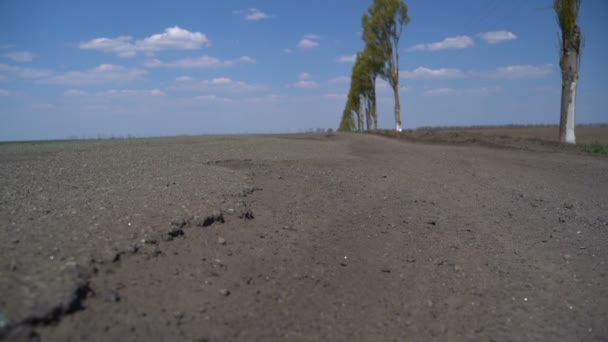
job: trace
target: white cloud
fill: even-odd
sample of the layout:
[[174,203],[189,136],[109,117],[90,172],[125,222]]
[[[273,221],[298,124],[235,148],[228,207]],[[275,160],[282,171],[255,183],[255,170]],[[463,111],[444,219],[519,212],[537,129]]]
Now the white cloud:
[[132,96],[130,95],[145,96],[164,96],[167,94],[166,93],[159,89],[145,89],[139,90],[125,89],[127,90],[122,90],[118,91],[118,94],[123,95],[127,95]]
[[514,33],[507,31],[494,31],[492,32],[488,32],[480,33],[479,32],[478,37],[486,41],[487,43],[492,44],[497,44],[503,42],[517,39],[517,37]]
[[223,85],[230,84],[234,82],[232,79],[224,77],[220,77],[222,78],[215,78],[211,80],[204,82],[208,82],[209,84],[218,85]]
[[87,93],[81,90],[77,89],[70,89],[64,92],[65,97],[66,96],[84,96],[88,95]]
[[173,26],[175,27],[168,28],[162,33],[153,35],[142,40],[139,40],[135,43],[137,50],[151,52],[174,49],[175,50],[189,50],[198,49],[204,46],[209,46],[210,42],[206,35],[200,32],[193,32],[183,29],[178,26]]
[[462,36],[448,37],[442,41],[433,43],[425,44],[419,44],[412,47],[407,50],[409,51],[436,51],[446,49],[461,49],[468,48],[474,46],[474,42],[472,38],[464,35]]
[[205,46],[209,46],[210,42],[206,35],[200,32],[193,32],[183,29],[178,26],[168,28],[162,33],[152,35],[141,40],[133,41],[133,37],[129,36],[121,36],[114,38],[107,38],[103,37],[94,39],[80,44],[80,49],[86,49],[95,50],[108,53],[114,53],[123,58],[135,56],[138,51],[145,52],[150,54],[156,52],[164,50],[190,50],[199,49]]
[[463,78],[467,75],[459,69],[449,68],[432,69],[424,67],[420,67],[412,71],[401,71],[400,74],[401,78],[408,79],[448,79]]
[[19,78],[30,79],[36,79],[46,77],[52,75],[52,71],[45,69],[24,68],[20,67],[13,66],[5,64],[0,64],[0,72]]
[[537,66],[527,65],[517,65],[502,67],[498,68],[493,72],[489,75],[493,78],[510,80],[527,79],[534,79],[543,77],[548,75],[553,72],[553,65],[549,64]]
[[11,94],[8,90],[2,89],[0,89],[0,96],[10,96]]
[[116,38],[107,38],[103,37],[94,39],[90,41],[86,42],[80,44],[80,49],[89,50],[97,50],[103,52],[110,53],[114,53],[123,58],[136,56],[136,50],[135,46],[131,42],[133,38],[130,36],[121,36]]
[[328,83],[332,84],[341,83],[348,83],[350,82],[350,78],[346,76],[340,76],[329,80]]
[[277,103],[286,99],[288,97],[274,94],[270,94],[259,96],[239,98],[232,98],[224,97],[213,94],[207,94],[205,95],[200,95],[193,98],[199,102],[214,103],[241,103],[260,104]]
[[[379,89],[389,89],[390,87],[389,83],[385,81],[385,80],[381,78],[377,78],[376,84],[376,88]],[[402,71],[401,73],[403,73]]]
[[176,82],[186,82],[193,81],[193,78],[189,76],[180,76],[175,79]]
[[114,89],[98,92],[89,93],[78,89],[71,89],[64,92],[64,96],[80,96],[103,97],[148,97],[152,96],[154,97],[163,96],[167,95],[162,90],[158,89],[119,89],[121,90]]
[[302,49],[310,49],[318,47],[320,45],[318,41],[321,37],[319,35],[313,34],[308,34],[303,36],[299,42],[297,43],[296,47]]
[[133,68],[126,68],[122,66],[109,64],[102,64],[94,68],[84,71],[73,71],[48,77],[39,81],[41,83],[55,84],[72,85],[93,84],[110,83],[131,81],[140,79],[148,73],[144,70]]
[[303,89],[308,89],[317,88],[318,86],[318,84],[314,81],[302,80],[293,84],[293,87]]
[[357,55],[355,54],[351,55],[347,55],[339,56],[340,57],[336,58],[336,62],[343,63],[350,63],[355,62]]
[[31,62],[35,56],[31,53],[26,51],[15,51],[4,54],[3,55],[11,59],[16,62]]
[[198,81],[191,79],[184,79],[176,80],[176,84],[171,89],[185,91],[207,91],[212,90],[230,92],[240,92],[261,90],[263,87],[245,82],[236,80],[226,77],[219,77],[211,79]]
[[298,78],[298,82],[297,82],[292,85],[294,88],[307,89],[317,88],[319,86],[316,82],[312,80],[312,76],[309,73],[303,72],[299,74]]
[[229,98],[224,97],[220,97],[216,95],[200,95],[193,98],[195,99],[195,100],[208,103],[214,102],[215,103],[226,103],[233,102],[233,100]]
[[239,64],[255,64],[256,60],[248,56],[243,56],[233,60],[225,60],[223,61],[215,57],[208,56],[204,55],[205,56],[186,58],[173,61],[164,62],[158,59],[151,59],[144,62],[144,66],[151,68],[160,67],[183,68],[199,68],[224,67],[233,66]]
[[433,96],[448,95],[452,95],[456,93],[456,89],[452,88],[442,87],[444,88],[438,88],[427,90],[423,92],[423,95],[428,96]]
[[244,102],[253,103],[276,103],[282,101],[286,99],[286,97],[284,96],[273,94],[268,94],[270,95],[266,95],[257,97],[252,97],[244,99]]
[[256,8],[250,8],[245,14],[245,19],[251,21],[257,21],[265,19],[269,19],[271,16],[268,14]]
[[315,48],[319,46],[319,43],[315,41],[308,39],[302,39],[298,42],[297,46],[298,48],[303,49],[308,49]]
[[239,58],[238,58],[237,62],[239,62],[249,64],[255,64],[256,62],[257,61],[253,58],[248,56],[243,56]]
[[301,72],[299,76],[299,80],[308,80],[312,78],[312,77],[309,73],[305,72]]
[[451,96],[474,95],[487,95],[494,94],[500,91],[500,88],[497,87],[491,88],[484,87],[480,88],[455,88],[444,87],[440,88],[429,89],[422,92],[422,95],[427,96]]

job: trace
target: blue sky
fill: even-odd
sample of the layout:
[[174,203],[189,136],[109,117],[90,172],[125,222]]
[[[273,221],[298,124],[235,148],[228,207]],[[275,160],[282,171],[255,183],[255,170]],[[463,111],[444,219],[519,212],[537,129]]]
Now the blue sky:
[[[362,48],[360,18],[372,0],[298,1],[55,1],[1,0],[0,5],[0,140],[52,139],[69,137],[148,136],[184,134],[291,132],[320,127],[337,127],[342,112],[354,54]],[[401,40],[401,91],[402,117],[405,127],[526,123],[558,123],[561,79],[558,63],[558,28],[549,0],[435,0],[409,0],[410,21]],[[579,85],[577,123],[608,122],[608,75],[606,33],[608,29],[608,1],[586,0],[583,4],[580,21],[586,40]],[[393,128],[393,94],[384,82],[378,82],[380,127]]]

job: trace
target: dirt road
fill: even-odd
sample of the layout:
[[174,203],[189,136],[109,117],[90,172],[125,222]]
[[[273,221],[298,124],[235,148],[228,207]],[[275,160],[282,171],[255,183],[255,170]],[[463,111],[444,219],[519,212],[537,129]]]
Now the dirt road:
[[0,330],[5,339],[158,341],[179,340],[204,341],[300,340],[371,341],[487,340],[492,341],[604,341],[608,339],[608,167],[607,157],[474,147],[415,144],[371,135],[335,135],[196,137],[116,141],[1,145],[0,150],[0,248]]

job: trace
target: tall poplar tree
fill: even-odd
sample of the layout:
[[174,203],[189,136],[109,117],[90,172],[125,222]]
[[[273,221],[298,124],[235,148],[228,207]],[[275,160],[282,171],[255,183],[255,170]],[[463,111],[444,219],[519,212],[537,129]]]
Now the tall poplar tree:
[[578,22],[579,11],[581,4],[581,0],[554,0],[554,7],[561,32],[560,43],[560,65],[562,73],[562,86],[561,99],[560,122],[560,142],[575,144],[576,141],[575,134],[575,112],[577,83],[579,75],[579,69],[581,57],[582,41],[582,34]]
[[399,90],[399,41],[403,32],[404,27],[409,23],[408,8],[406,4],[401,0],[374,0],[373,4],[369,7],[367,13],[362,17],[363,33],[363,38],[366,44],[366,49],[372,59],[382,64],[379,75],[382,78],[392,87],[394,95],[395,107],[394,105],[395,123],[395,128],[398,132],[402,130],[401,114]]

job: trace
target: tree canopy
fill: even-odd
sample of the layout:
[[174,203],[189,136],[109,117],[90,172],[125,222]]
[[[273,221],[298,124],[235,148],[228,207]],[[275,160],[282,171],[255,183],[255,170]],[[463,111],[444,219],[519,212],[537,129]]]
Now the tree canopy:
[[408,7],[402,0],[374,0],[373,4],[369,7],[367,13],[362,17],[363,35],[363,39],[366,44],[366,49],[370,57],[382,64],[380,72],[380,76],[384,79],[392,86],[398,84],[399,54],[398,46],[405,25],[409,24]]
[[581,4],[581,0],[554,0],[553,6],[558,18],[559,25],[562,32],[563,37],[571,37],[576,34],[577,28],[577,21]]

